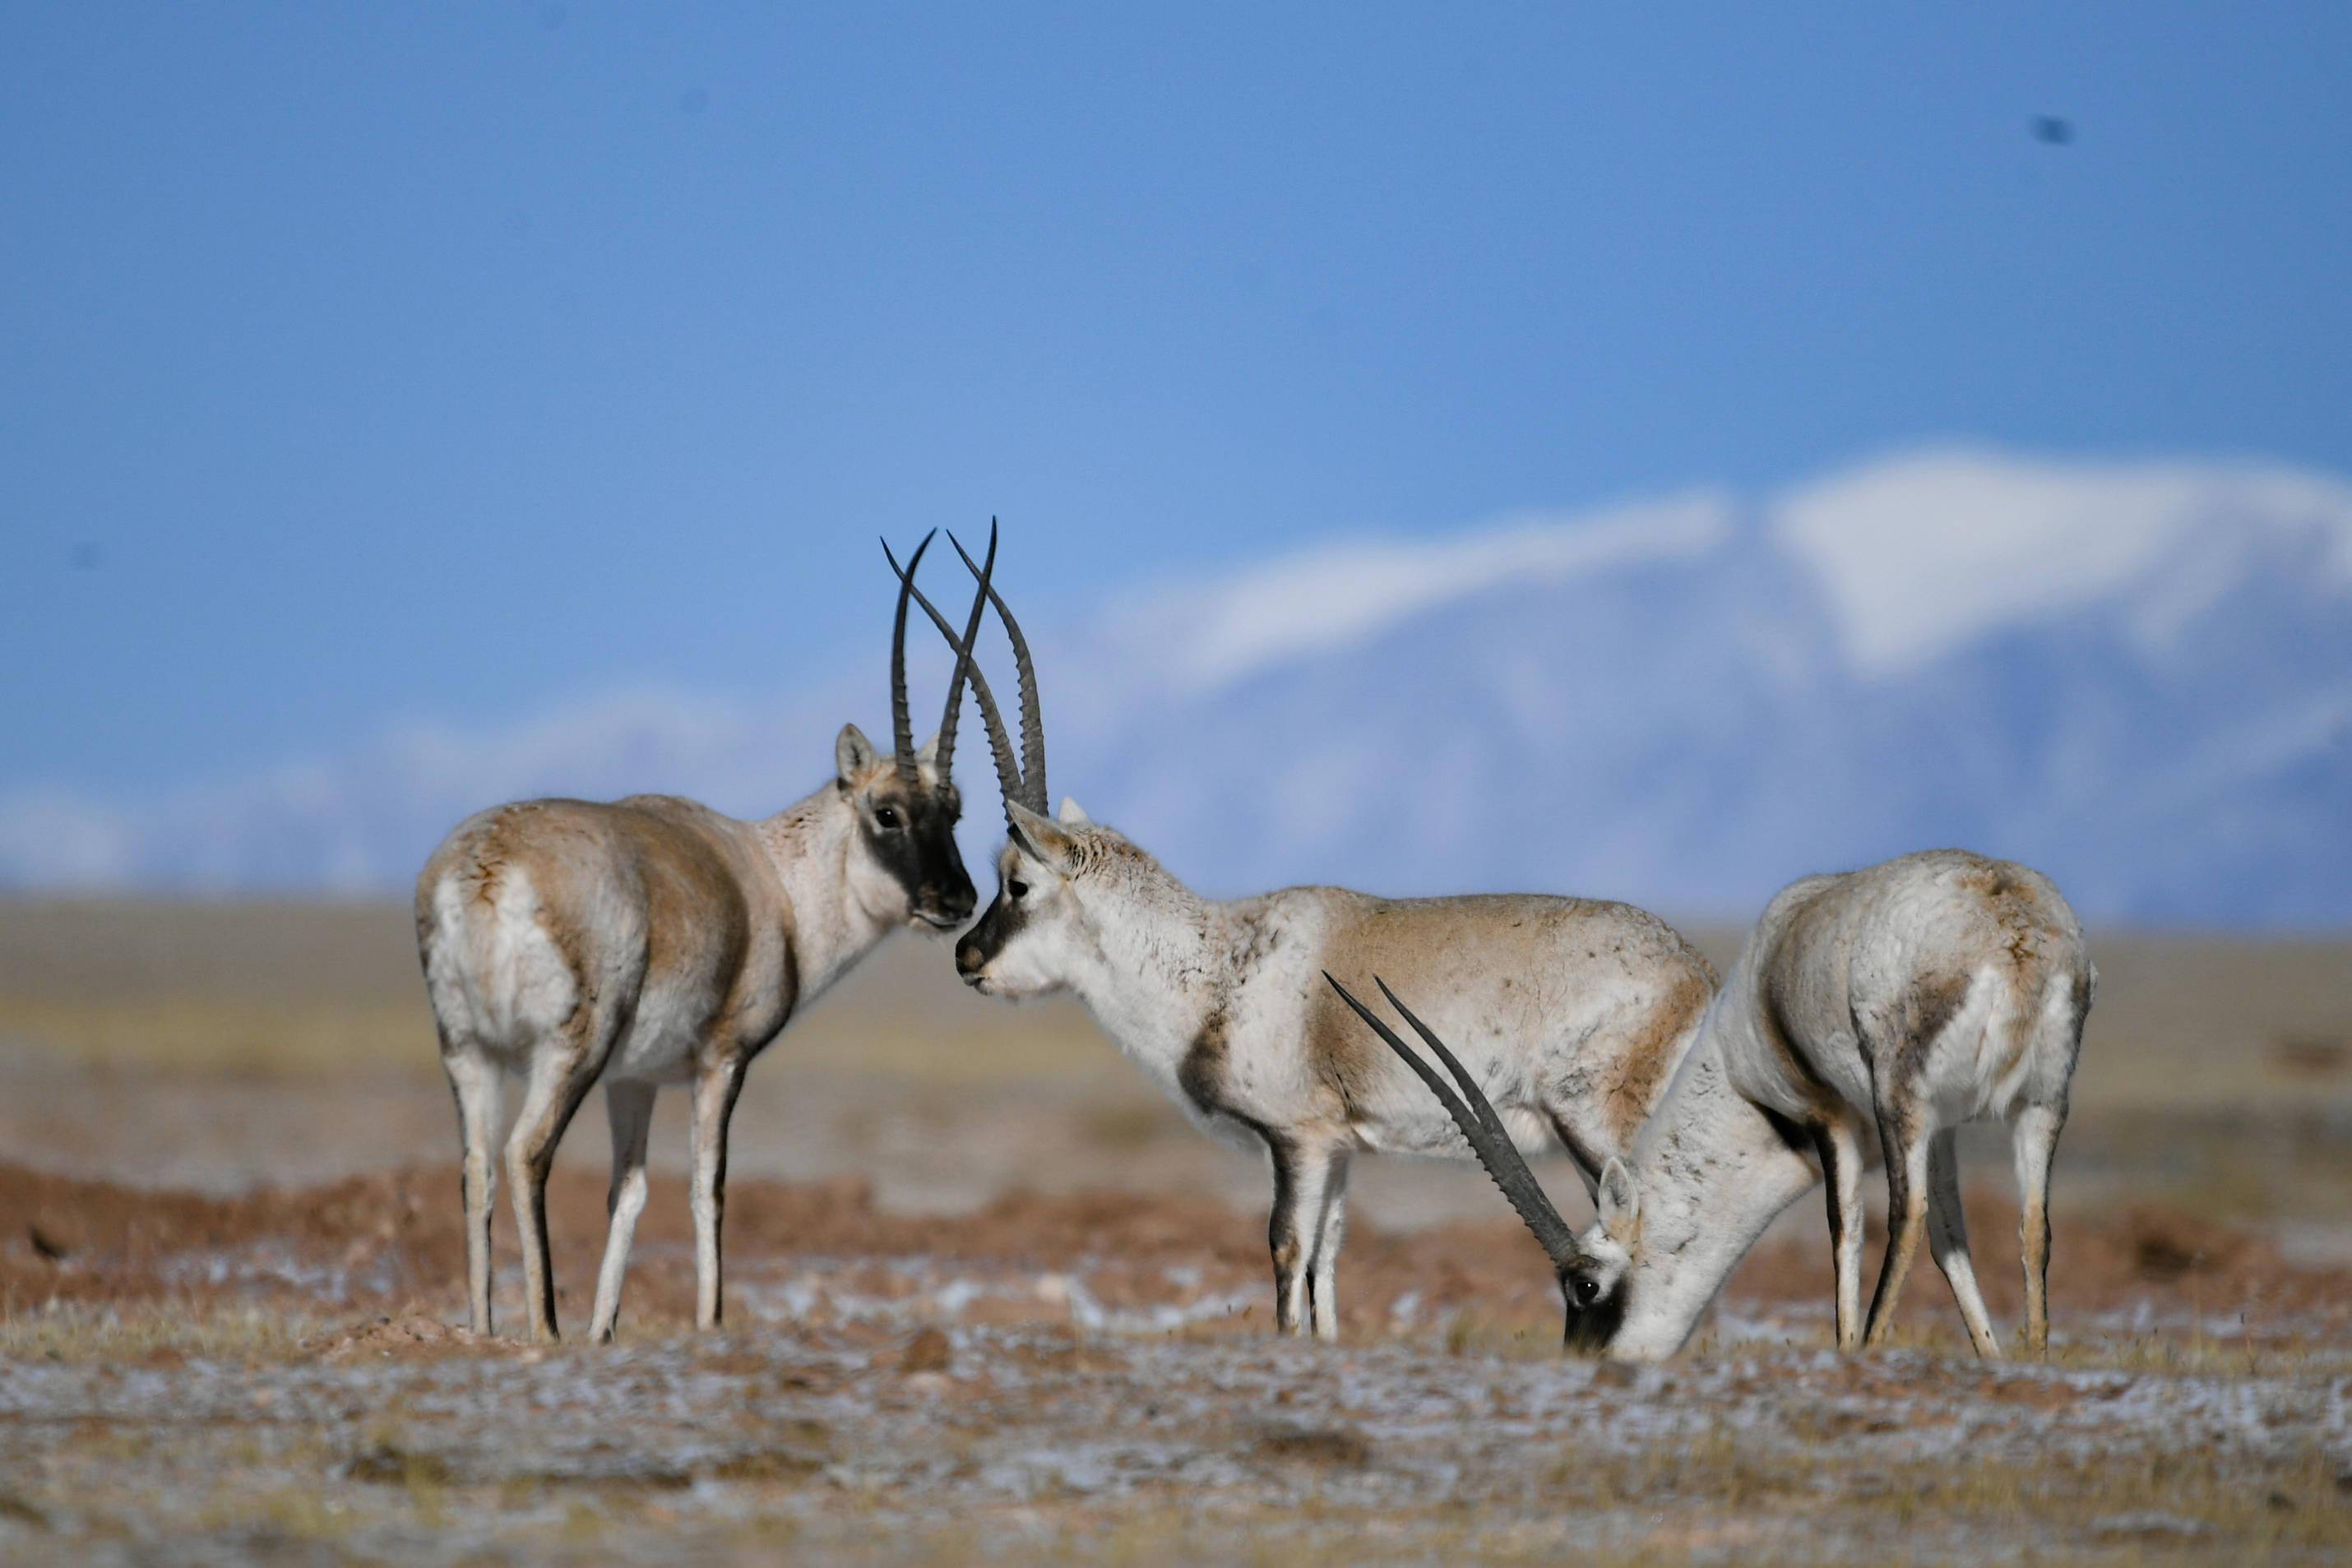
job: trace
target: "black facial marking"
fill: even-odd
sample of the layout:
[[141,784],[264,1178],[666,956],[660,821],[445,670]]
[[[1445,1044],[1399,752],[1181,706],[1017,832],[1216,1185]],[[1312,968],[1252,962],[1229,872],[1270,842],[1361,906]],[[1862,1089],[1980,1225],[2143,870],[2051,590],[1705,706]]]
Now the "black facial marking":
[[1590,1353],[1605,1348],[1615,1337],[1624,1320],[1628,1307],[1630,1280],[1621,1278],[1613,1290],[1601,1290],[1589,1277],[1571,1270],[1559,1276],[1565,1304],[1564,1346],[1572,1351]]
[[958,804],[950,790],[894,789],[877,793],[858,825],[865,849],[902,887],[913,911],[953,924],[969,917],[977,897],[954,840]]
[[1001,891],[976,924],[959,942],[955,955],[959,973],[969,979],[983,969],[1024,926],[1028,919],[1028,910]]

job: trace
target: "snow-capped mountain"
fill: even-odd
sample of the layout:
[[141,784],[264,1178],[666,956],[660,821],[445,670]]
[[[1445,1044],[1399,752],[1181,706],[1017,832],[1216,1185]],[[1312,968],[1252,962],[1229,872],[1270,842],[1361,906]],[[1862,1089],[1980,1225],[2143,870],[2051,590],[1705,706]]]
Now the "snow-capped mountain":
[[[1032,627],[1045,676],[1055,793],[1072,792],[1209,892],[1331,879],[1392,893],[1519,886],[1628,897],[1677,913],[1744,916],[1791,875],[1957,842],[2042,865],[2093,918],[2218,925],[2352,923],[2352,486],[2254,464],[2059,464],[1957,450],[1876,463],[1774,497],[1703,493],[1581,516],[1518,516],[1440,541],[1349,540],[1205,580],[1125,589],[1087,623]],[[637,692],[494,735],[389,734],[363,752],[153,801],[0,801],[0,880],[15,884],[399,887],[447,825],[477,805],[525,793],[679,789],[740,810],[778,804],[818,779],[839,719],[869,713],[873,671],[851,670],[768,716]],[[992,842],[983,751],[966,748],[973,852]]]

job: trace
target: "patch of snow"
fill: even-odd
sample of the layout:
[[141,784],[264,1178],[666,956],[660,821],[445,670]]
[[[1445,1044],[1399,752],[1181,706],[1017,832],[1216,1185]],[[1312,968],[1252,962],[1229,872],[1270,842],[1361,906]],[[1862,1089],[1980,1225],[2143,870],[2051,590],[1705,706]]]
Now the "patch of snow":
[[[1891,460],[1840,474],[1787,495],[1773,507],[1770,527],[1777,542],[1811,568],[1836,610],[1845,652],[1859,674],[1882,679],[1907,673],[1997,626],[2053,613],[2119,591],[2190,538],[2287,518],[2306,518],[2327,536],[2326,559],[2339,581],[2352,581],[2352,489],[2283,469],[2165,464],[2057,463],[1963,451],[1945,451]],[[2189,608],[2175,601],[2152,626]]]
[[1218,686],[1284,661],[1328,653],[1363,642],[1392,625],[1498,585],[1554,582],[1639,562],[1684,559],[1706,554],[1725,542],[1732,529],[1732,502],[1720,493],[1706,492],[1596,514],[1568,516],[1538,512],[1513,515],[1451,538],[1335,543],[1203,584],[1169,591],[1139,616],[1145,625],[1184,627],[1181,642],[1162,647],[1179,688],[1195,691]]

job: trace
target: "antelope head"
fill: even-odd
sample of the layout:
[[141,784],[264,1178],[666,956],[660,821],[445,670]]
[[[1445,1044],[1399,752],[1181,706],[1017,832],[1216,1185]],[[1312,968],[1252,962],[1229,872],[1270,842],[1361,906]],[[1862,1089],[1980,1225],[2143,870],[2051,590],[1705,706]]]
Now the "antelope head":
[[958,970],[968,985],[984,994],[1018,998],[1039,996],[1062,988],[1079,968],[1100,955],[1095,904],[1135,891],[1128,873],[1148,862],[1114,830],[1090,822],[1074,800],[1065,800],[1058,815],[1049,817],[1016,801],[1007,804],[1011,838],[999,855],[999,894],[956,949]]
[[[969,667],[971,687],[989,734],[1006,817],[1008,841],[999,858],[1000,890],[996,898],[957,946],[957,969],[969,985],[987,994],[1020,998],[1059,988],[1075,962],[1094,946],[1078,884],[1127,841],[1114,831],[1092,823],[1074,801],[1065,800],[1058,815],[1048,814],[1045,737],[1034,661],[1024,635],[1000,593],[989,583],[988,563],[975,563],[950,533],[950,541],[981,584],[973,615],[961,636],[911,583],[911,570],[900,574],[902,583],[959,653],[959,670]],[[970,658],[983,601],[995,610],[1013,649],[1018,682],[1020,743],[1018,756],[985,677]],[[992,562],[996,533],[992,523],[989,562]]]
[[1570,1349],[1591,1352],[1608,1348],[1628,1308],[1628,1273],[1640,1226],[1638,1192],[1625,1166],[1613,1157],[1606,1165],[1598,1189],[1596,1223],[1580,1237],[1559,1215],[1475,1079],[1438,1038],[1375,976],[1383,996],[1450,1073],[1453,1084],[1327,971],[1324,977],[1351,1009],[1419,1076],[1449,1113],[1487,1173],[1545,1250],[1559,1285],[1565,1307],[1564,1343]]
[[[962,688],[971,668],[968,651],[960,655],[938,732],[919,748],[915,744],[907,681],[905,643],[913,575],[930,542],[927,535],[902,576],[895,619],[891,661],[892,748],[884,758],[855,724],[845,725],[836,740],[836,784],[856,820],[848,866],[850,886],[860,905],[876,912],[903,911],[903,918],[919,928],[945,932],[971,917],[977,895],[954,839],[961,801],[950,770]],[[971,613],[975,628],[986,604],[986,569],[981,569],[982,584]]]

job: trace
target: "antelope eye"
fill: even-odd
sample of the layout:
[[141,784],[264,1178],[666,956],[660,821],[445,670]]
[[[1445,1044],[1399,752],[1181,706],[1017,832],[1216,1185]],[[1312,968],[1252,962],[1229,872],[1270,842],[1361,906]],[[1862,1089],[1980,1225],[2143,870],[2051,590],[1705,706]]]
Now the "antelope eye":
[[1575,1281],[1575,1291],[1580,1304],[1590,1304],[1597,1296],[1599,1290],[1598,1281],[1589,1278],[1584,1278]]
[[1016,901],[1023,899],[1028,892],[1028,885],[1021,880],[1015,879],[1008,882],[1006,889],[1009,897]]
[[875,819],[877,825],[886,829],[895,829],[901,824],[901,817],[899,812],[895,807],[882,806],[876,809]]

